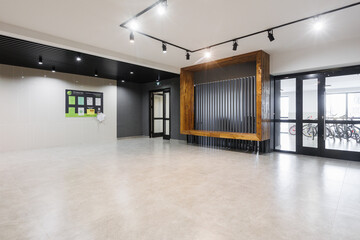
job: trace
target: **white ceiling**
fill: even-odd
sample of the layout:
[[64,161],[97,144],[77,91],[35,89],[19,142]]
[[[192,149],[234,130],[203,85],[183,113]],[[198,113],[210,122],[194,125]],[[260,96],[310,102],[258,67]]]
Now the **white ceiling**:
[[[66,48],[85,52],[178,73],[180,68],[203,61],[202,57],[203,53],[193,54],[190,61],[185,61],[185,52],[176,48],[168,47],[168,52],[163,55],[160,43],[142,36],[135,35],[136,40],[134,45],[129,44],[129,32],[119,27],[121,23],[155,2],[155,0],[54,0],[0,0],[0,34],[19,37]],[[228,0],[168,0],[169,5],[166,15],[160,17],[155,9],[138,18],[141,31],[192,50],[284,23],[357,2],[357,0],[271,0],[254,0],[250,1]],[[300,23],[279,29],[274,32],[276,40],[270,43],[265,34],[238,41],[239,47],[237,52],[232,51],[230,44],[212,49],[214,59],[226,57],[261,49],[273,54],[331,44],[345,42],[350,39],[360,39],[360,6],[331,14],[321,18],[325,23],[325,30],[316,33],[312,28],[313,20]]]

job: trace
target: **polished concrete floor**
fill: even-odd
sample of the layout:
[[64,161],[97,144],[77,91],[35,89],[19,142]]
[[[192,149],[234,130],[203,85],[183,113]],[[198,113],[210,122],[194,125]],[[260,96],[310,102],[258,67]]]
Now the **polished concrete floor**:
[[[325,141],[325,149],[339,150],[346,151],[360,152],[360,143],[353,139],[345,140],[347,139],[341,139],[335,138],[336,139],[327,138]],[[291,135],[286,132],[282,132],[284,133],[280,133],[279,145],[275,148],[279,150],[290,151],[296,151],[296,137],[295,135]],[[303,147],[317,148],[318,146],[318,139],[317,135],[314,139],[310,137],[303,136]]]
[[114,239],[195,240],[282,239],[319,239],[360,239],[360,163],[322,158],[277,153],[258,155],[191,146],[177,140],[165,141],[161,139],[134,138],[120,140],[115,143],[99,145],[69,147],[5,153],[0,154],[0,240],[20,239],[43,240],[69,239],[73,240]]

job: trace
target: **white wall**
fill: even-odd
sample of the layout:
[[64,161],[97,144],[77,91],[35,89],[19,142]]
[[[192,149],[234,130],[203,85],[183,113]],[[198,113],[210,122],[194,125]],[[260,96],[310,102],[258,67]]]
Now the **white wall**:
[[[60,73],[54,73],[47,71],[4,65],[0,65],[0,151],[8,151],[70,145],[107,142],[116,140],[116,81],[70,74]],[[104,112],[106,115],[106,119],[103,123],[99,123],[95,118],[65,118],[65,89],[70,89],[104,92]]]
[[270,53],[271,75],[277,75],[301,72],[331,68],[336,67],[340,67],[356,65],[360,64],[360,39],[353,39],[345,41],[321,45],[317,45],[311,48],[307,48],[291,51],[291,50],[279,52]]

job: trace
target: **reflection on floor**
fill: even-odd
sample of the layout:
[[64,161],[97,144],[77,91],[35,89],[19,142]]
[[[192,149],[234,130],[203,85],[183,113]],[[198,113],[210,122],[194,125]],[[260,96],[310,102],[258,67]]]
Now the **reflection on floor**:
[[[332,139],[328,138],[325,142],[326,149],[330,149],[348,151],[360,152],[360,143],[358,143],[353,139],[349,140],[341,139],[343,140],[337,139]],[[280,136],[280,145],[276,147],[279,150],[292,151],[296,151],[296,139],[295,135],[293,135],[286,133],[281,133]],[[317,148],[317,141],[318,141],[317,137],[314,138],[303,136],[303,146],[308,147]]]
[[43,240],[74,239],[78,240],[131,239],[211,240],[300,239],[332,240],[339,239],[359,239],[360,231],[360,163],[281,153],[258,155],[198,147],[174,140],[166,141],[161,139],[136,138],[117,141],[117,143],[92,146],[69,147],[0,154],[0,240],[25,239]]
[[360,152],[360,143],[358,143],[353,139],[349,140],[341,139],[343,140],[337,139],[327,139],[325,145],[326,143],[326,149],[331,149],[347,151],[353,151]]

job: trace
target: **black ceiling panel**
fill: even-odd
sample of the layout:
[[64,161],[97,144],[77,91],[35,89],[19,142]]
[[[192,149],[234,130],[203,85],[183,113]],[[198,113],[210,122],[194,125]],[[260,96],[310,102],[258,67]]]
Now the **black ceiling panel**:
[[[98,77],[117,80],[124,80],[128,82],[142,83],[153,82],[159,78],[163,80],[180,76],[177,74],[132,64],[104,58],[82,53],[80,53],[82,61],[78,62],[75,60],[79,53],[77,52],[41,44],[0,35],[0,64],[12,65],[39,69],[51,71],[54,66],[57,72],[61,72],[89,76],[94,76],[96,70],[97,71]],[[42,56],[43,65],[38,64],[39,56]],[[133,75],[129,74],[134,71]]]

